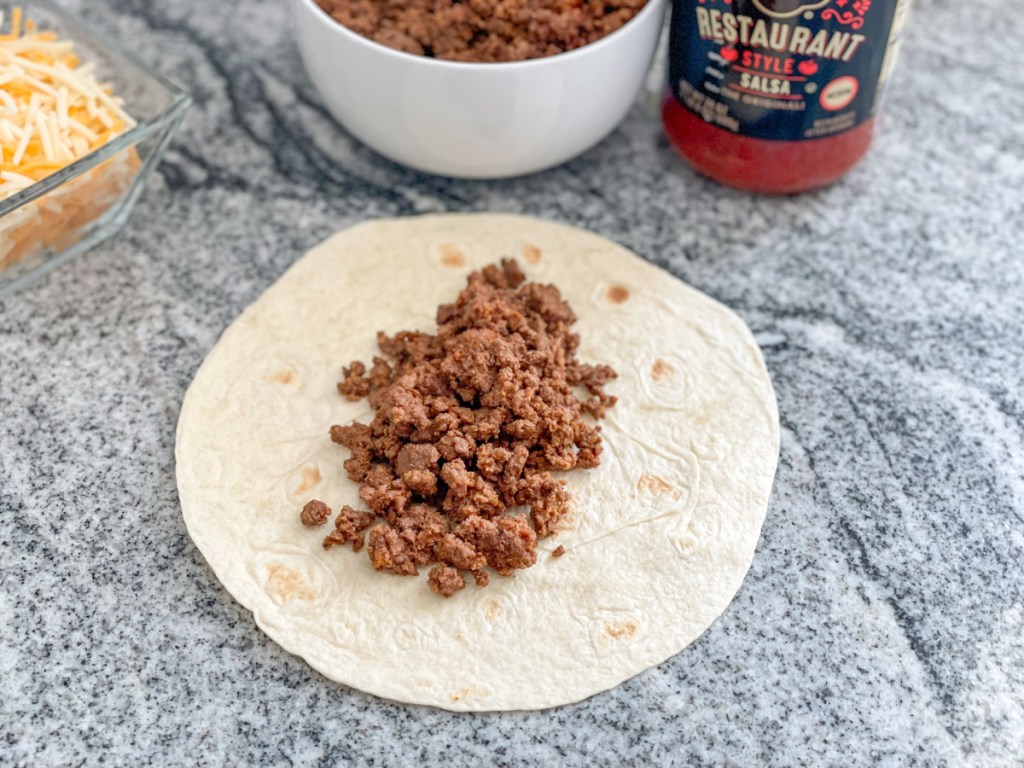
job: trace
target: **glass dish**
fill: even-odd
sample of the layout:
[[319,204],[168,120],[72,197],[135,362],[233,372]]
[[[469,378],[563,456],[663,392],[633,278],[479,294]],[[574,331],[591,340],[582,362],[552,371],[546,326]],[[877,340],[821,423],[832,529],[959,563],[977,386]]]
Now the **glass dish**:
[[35,20],[40,30],[52,30],[62,39],[74,41],[75,51],[83,63],[94,63],[98,80],[111,84],[114,94],[124,100],[123,108],[138,124],[98,149],[5,200],[0,200],[0,299],[115,234],[127,220],[147,178],[155,166],[192,101],[186,93],[47,0],[24,0],[13,2],[0,1],[5,20],[0,34],[9,32],[12,8],[22,7],[25,19]]

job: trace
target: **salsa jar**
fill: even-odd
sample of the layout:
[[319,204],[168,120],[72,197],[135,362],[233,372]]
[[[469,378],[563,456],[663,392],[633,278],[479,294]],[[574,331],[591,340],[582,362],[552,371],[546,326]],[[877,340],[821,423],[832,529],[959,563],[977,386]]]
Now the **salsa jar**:
[[885,88],[898,54],[900,38],[910,7],[910,0],[674,0],[669,47],[669,83],[661,114],[670,142],[697,171],[722,183],[749,191],[781,194],[796,193],[826,186],[841,177],[863,157],[871,144]]

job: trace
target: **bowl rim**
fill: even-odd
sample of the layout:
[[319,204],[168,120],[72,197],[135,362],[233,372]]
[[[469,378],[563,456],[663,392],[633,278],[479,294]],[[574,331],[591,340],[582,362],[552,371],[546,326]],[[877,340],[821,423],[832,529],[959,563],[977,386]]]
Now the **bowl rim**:
[[509,62],[462,62],[417,55],[391,48],[359,34],[332,18],[313,0],[292,0],[293,10],[304,5],[306,11],[312,12],[326,28],[332,29],[343,38],[366,49],[425,67],[462,71],[508,71],[558,65],[570,59],[588,56],[601,49],[613,45],[649,16],[663,14],[667,0],[648,0],[645,6],[626,23],[614,31],[595,41],[571,50],[543,57]]
[[169,93],[171,100],[168,106],[155,116],[147,120],[138,120],[134,126],[102,146],[6,199],[0,201],[0,218],[44,196],[68,181],[85,173],[131,146],[135,146],[150,136],[159,132],[182,118],[193,100],[185,90],[159,73],[88,24],[49,0],[31,0],[31,4],[45,8],[47,13],[59,19],[61,26],[72,32],[71,39],[86,38],[92,44],[131,64]]

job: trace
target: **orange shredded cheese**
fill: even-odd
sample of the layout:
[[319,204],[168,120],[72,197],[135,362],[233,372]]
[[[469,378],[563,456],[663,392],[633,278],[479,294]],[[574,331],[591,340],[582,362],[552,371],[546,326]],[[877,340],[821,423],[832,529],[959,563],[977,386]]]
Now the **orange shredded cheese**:
[[[88,154],[135,125],[135,121],[124,111],[122,101],[114,96],[110,87],[97,81],[91,65],[83,65],[76,54],[72,41],[60,40],[53,31],[40,31],[31,20],[24,20],[21,7],[13,7],[9,33],[0,35],[0,201],[5,199]],[[0,29],[4,26],[3,14],[0,10]]]

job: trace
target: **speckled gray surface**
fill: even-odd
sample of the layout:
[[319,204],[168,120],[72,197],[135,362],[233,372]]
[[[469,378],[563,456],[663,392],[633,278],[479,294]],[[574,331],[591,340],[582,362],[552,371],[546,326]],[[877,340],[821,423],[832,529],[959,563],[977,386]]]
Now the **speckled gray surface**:
[[[996,43],[1024,39],[1024,17],[997,0],[920,0],[891,96],[884,135],[867,161],[834,189],[794,199],[753,198],[706,183],[676,162],[662,140],[651,97],[639,105],[611,140],[561,169],[506,183],[469,183],[418,176],[379,159],[331,124],[301,69],[280,1],[151,3],[146,0],[82,0],[68,4],[189,87],[198,103],[124,233],[0,307],[0,765],[122,764],[607,765],[1021,765],[1024,758],[1024,333],[1024,81]],[[691,649],[609,693],[553,712],[467,716],[387,703],[330,683],[268,641],[216,581],[183,530],[173,478],[173,433],[180,402],[191,376],[223,328],[307,248],[341,227],[371,217],[441,210],[524,211],[581,225],[618,240],[738,310],[758,334],[777,388],[783,427],[782,460],[764,534],[746,584],[727,613]]]

